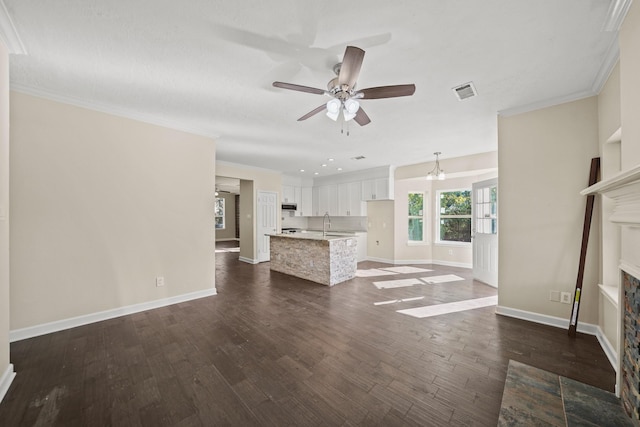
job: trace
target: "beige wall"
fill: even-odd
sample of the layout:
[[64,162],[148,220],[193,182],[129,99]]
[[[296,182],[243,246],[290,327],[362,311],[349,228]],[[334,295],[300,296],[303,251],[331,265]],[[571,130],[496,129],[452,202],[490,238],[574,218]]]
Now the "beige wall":
[[255,212],[256,210],[255,204],[256,198],[255,199],[254,181],[241,179],[240,182],[240,196],[239,205],[240,215],[239,219],[240,249],[239,258],[252,262],[257,262],[257,246],[255,238],[256,230]]
[[[454,177],[461,174],[467,174],[480,175],[484,173],[489,173],[497,171],[498,165],[498,152],[489,152],[460,157],[440,159],[440,166],[445,172],[448,177]],[[404,166],[396,168],[394,175],[396,180],[425,177],[430,170],[435,166],[435,161]]]
[[[241,180],[240,191],[240,257],[248,261],[257,262],[257,246],[255,241],[256,229],[257,225],[255,220],[257,208],[256,203],[258,191],[272,191],[277,193],[280,197],[282,189],[282,173],[264,169],[253,168],[241,165],[222,162],[216,162],[216,171],[217,175],[232,178],[237,178]],[[280,228],[281,219],[278,213],[278,228]]]
[[[586,199],[578,193],[587,186],[591,158],[598,156],[598,108],[596,96],[585,99],[510,117],[500,117],[498,129],[500,230],[499,235],[499,306],[568,319],[571,311],[571,305],[549,301],[549,290],[573,292],[576,280]],[[591,233],[584,280],[583,297],[580,312],[580,321],[595,324],[598,320],[598,232],[595,226]],[[599,222],[596,214],[594,225]]]
[[220,192],[218,197],[225,199],[225,229],[215,229],[215,235],[216,241],[229,240],[235,239],[236,217],[235,194],[228,193],[224,193]]
[[373,260],[392,263],[395,258],[394,253],[394,200],[376,200],[367,202],[368,225],[367,230],[367,258]]
[[10,360],[9,355],[10,304],[9,247],[9,52],[0,39],[0,389],[2,385],[3,375],[8,372]]
[[640,112],[640,88],[637,82],[640,71],[640,4],[633,2],[622,26],[619,37],[620,54],[621,120],[623,131],[622,158],[622,169],[626,170],[638,165],[640,161],[640,124],[638,119]]
[[[210,139],[23,94],[11,92],[11,272],[11,326],[13,330],[111,309],[215,288],[214,256],[213,195],[215,187],[215,143]],[[155,287],[156,276],[165,276],[165,287]]]

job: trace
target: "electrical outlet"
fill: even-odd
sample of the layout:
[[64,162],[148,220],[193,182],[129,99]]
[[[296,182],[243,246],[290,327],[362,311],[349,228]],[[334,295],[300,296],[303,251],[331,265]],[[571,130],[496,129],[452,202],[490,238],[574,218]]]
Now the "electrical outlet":
[[453,250],[451,249],[449,249],[448,252],[449,255],[453,255]]
[[569,292],[561,292],[561,302],[566,304],[570,304],[571,302],[571,293]]
[[156,287],[163,287],[165,284],[164,277],[156,277]]
[[550,291],[549,294],[549,300],[552,301],[556,302],[560,302],[560,291]]

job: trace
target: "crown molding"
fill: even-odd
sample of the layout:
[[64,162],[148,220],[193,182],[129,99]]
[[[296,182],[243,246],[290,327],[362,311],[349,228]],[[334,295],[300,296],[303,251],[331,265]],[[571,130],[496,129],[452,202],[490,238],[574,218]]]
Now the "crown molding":
[[78,98],[72,97],[41,89],[12,83],[11,90],[17,92],[62,103],[103,113],[167,128],[213,139],[218,139],[220,135],[215,135],[209,130],[191,127],[177,121],[168,120],[159,117],[112,105],[83,100]]
[[507,117],[537,110],[575,101],[597,95],[597,93],[591,90],[588,90],[548,99],[525,105],[506,109],[498,111],[498,116]]
[[631,5],[633,0],[613,0],[610,5],[607,15],[603,24],[602,31],[609,32],[614,32],[619,31]]
[[0,0],[0,38],[5,44],[8,49],[10,54],[20,54],[25,55],[28,53],[19,36],[3,0]]
[[605,57],[596,76],[592,85],[592,91],[598,95],[606,83],[613,69],[616,65],[619,59],[619,54],[620,54],[618,42],[618,37],[615,37],[608,49]]

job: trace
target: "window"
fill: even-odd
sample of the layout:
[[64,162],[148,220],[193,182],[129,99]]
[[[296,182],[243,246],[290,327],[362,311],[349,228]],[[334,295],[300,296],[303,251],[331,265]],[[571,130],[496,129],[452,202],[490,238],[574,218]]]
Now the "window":
[[411,242],[421,242],[425,240],[424,237],[424,193],[420,192],[408,192],[408,240]]
[[444,242],[471,242],[471,190],[459,190],[457,191],[445,191],[439,192],[439,241]]
[[497,234],[497,187],[494,185],[490,187],[476,188],[475,213],[474,211],[476,232],[483,234]]
[[215,229],[225,229],[225,199],[216,197],[215,202]]

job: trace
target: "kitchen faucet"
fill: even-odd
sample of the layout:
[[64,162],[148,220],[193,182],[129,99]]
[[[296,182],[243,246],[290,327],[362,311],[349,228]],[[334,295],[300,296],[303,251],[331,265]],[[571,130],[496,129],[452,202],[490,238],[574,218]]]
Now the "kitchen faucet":
[[328,213],[325,213],[323,219],[323,237],[326,236],[327,224],[327,220],[328,222],[328,227],[330,230],[331,226],[331,221],[330,217]]

